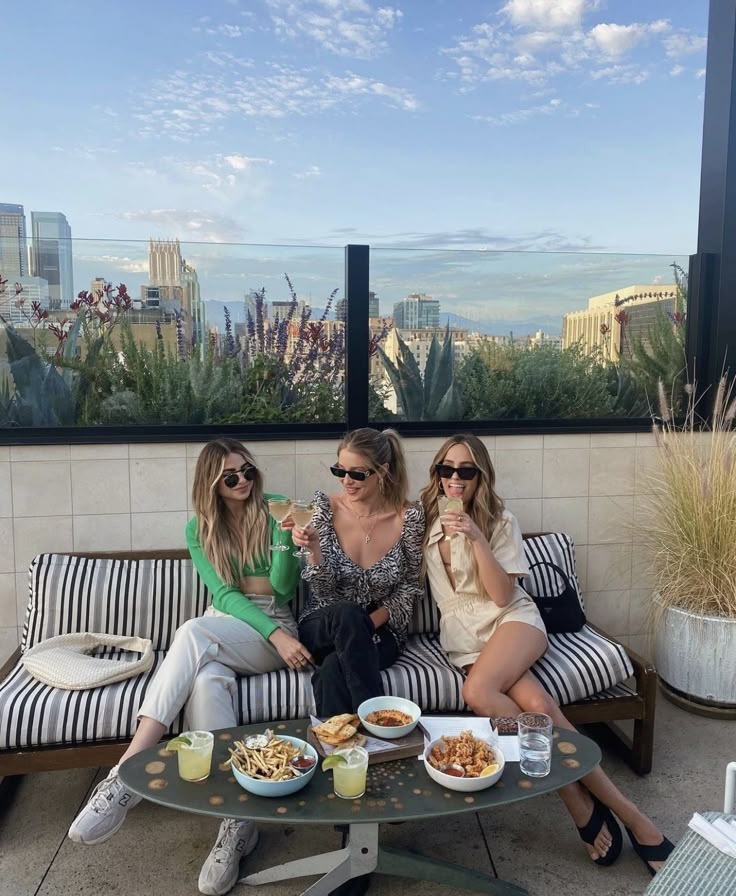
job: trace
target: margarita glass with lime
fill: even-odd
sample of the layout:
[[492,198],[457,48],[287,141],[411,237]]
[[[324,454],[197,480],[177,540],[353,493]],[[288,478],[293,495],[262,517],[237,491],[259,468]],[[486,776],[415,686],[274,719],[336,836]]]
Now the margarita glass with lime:
[[[463,503],[461,498],[453,497],[448,497],[443,495],[438,498],[440,516],[447,513],[463,513]],[[445,534],[444,538],[447,540],[451,539],[450,534]]]
[[339,797],[346,799],[355,799],[363,796],[366,789],[367,770],[369,754],[363,747],[353,747],[345,749],[336,750],[332,755],[343,757],[345,761],[338,761],[333,768],[333,785],[335,794]]
[[180,777],[184,780],[192,782],[202,781],[208,777],[210,773],[214,738],[212,732],[202,731],[189,731],[180,735],[175,739],[178,758],[178,766]]

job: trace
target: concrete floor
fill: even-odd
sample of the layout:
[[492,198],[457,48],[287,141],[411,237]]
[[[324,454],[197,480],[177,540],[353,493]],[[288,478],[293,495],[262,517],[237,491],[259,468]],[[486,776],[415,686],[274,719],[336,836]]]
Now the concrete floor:
[[[196,896],[198,872],[214,840],[218,826],[215,820],[166,809],[144,802],[132,811],[119,833],[105,844],[85,848],[66,839],[68,826],[103,772],[93,769],[29,775],[4,794],[0,814],[0,896],[97,896],[101,894]],[[548,795],[493,812],[468,813],[437,825],[431,820],[381,828],[381,842],[422,852],[493,873],[528,889],[531,896],[594,893],[598,896],[640,896],[651,878],[626,841],[622,855],[614,866],[600,869],[589,862],[575,830],[558,797]],[[736,757],[736,723],[715,721],[685,713],[659,698],[654,771],[642,779],[611,754],[604,754],[604,767],[622,791],[646,810],[674,842],[682,835],[694,810],[722,809],[725,765]],[[275,824],[262,826],[260,848],[243,864],[243,873],[339,847],[339,835],[326,825],[307,828]],[[376,875],[370,896],[460,896],[438,885]],[[253,888],[238,885],[233,895],[296,896],[317,878]]]

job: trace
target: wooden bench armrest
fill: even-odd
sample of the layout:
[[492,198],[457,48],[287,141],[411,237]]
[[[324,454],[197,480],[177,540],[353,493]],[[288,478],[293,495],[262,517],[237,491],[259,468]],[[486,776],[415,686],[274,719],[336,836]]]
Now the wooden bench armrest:
[[0,668],[0,684],[8,677],[10,673],[20,660],[21,656],[21,649],[19,645]]

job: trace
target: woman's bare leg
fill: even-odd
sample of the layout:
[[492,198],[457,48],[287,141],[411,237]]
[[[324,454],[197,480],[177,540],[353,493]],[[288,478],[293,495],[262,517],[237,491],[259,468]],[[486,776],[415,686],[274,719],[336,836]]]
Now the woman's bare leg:
[[151,747],[158,743],[168,728],[156,720],[142,715],[137,729],[131,742],[119,761],[120,764],[127,759],[147,748]]

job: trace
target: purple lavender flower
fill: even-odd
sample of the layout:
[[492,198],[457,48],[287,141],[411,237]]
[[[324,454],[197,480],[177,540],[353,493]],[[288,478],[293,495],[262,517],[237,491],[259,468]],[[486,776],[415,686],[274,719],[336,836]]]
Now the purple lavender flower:
[[234,356],[236,352],[235,341],[233,335],[231,318],[228,306],[224,305],[224,312],[226,341],[226,354],[229,356]]

